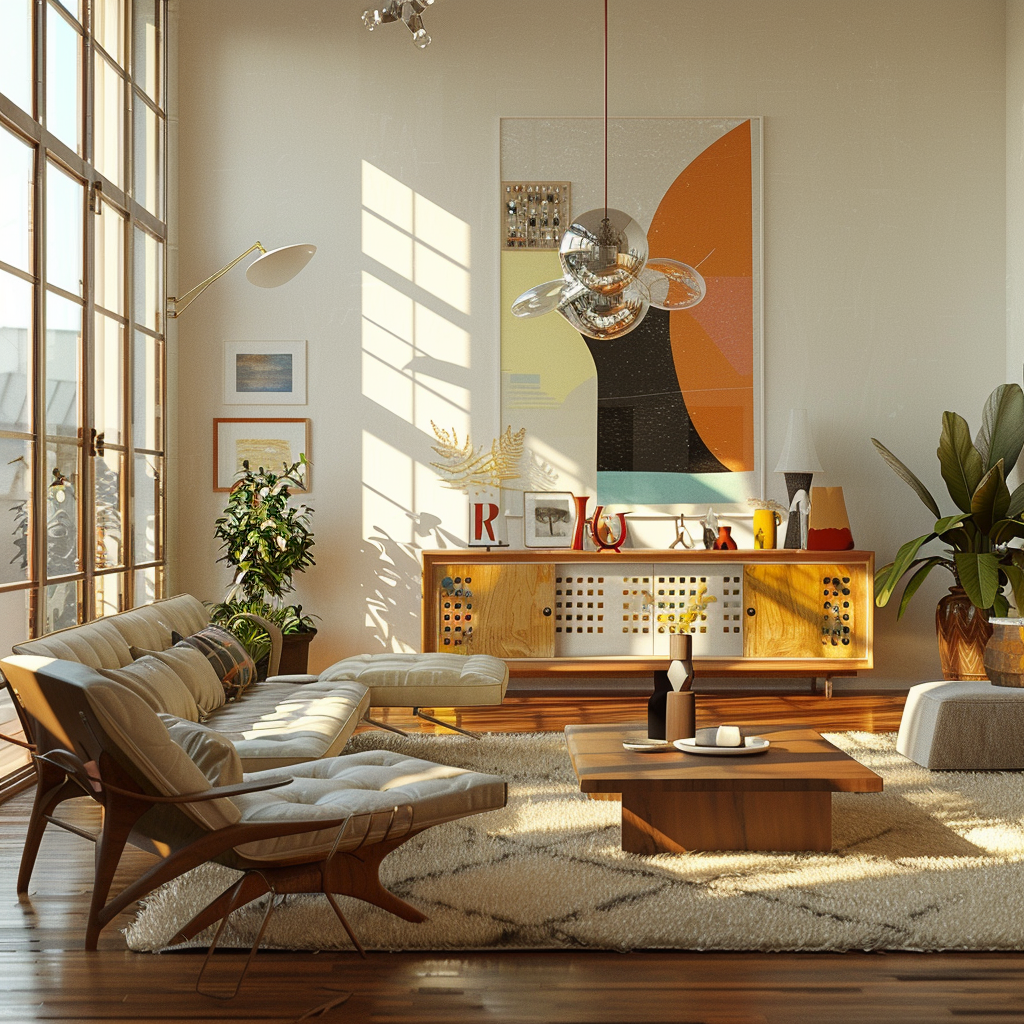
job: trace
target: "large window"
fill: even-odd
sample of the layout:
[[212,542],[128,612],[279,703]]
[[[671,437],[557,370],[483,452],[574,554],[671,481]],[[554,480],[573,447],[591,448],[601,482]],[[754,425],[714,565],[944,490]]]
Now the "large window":
[[164,138],[165,0],[0,0],[0,653],[23,639],[152,600],[162,594],[164,562],[164,253],[166,241]]

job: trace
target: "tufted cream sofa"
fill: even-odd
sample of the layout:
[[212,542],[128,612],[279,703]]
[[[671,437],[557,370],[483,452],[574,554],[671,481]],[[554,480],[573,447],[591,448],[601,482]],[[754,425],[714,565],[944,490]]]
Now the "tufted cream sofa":
[[[246,689],[237,702],[225,702],[216,674],[188,692],[169,669],[148,682],[141,694],[156,712],[205,723],[232,742],[247,772],[283,767],[339,754],[370,707],[451,707],[501,704],[509,679],[505,662],[485,655],[463,656],[433,653],[362,655],[344,659],[317,675],[273,676]],[[171,645],[171,631],[189,636],[209,624],[209,611],[197,598],[183,594],[98,620],[68,628],[14,646],[14,653],[77,662],[108,673],[117,681],[126,682],[116,671],[133,665],[133,648],[164,653]]]
[[[352,681],[295,683],[288,677],[274,677],[248,687],[237,702],[217,704],[216,695],[203,703],[203,692],[216,694],[219,681],[211,668],[212,680],[201,693],[183,692],[175,679],[159,677],[143,695],[154,711],[203,722],[232,741],[246,772],[281,767],[335,755],[343,749],[362,715],[369,710],[370,695],[366,687]],[[171,630],[187,636],[209,625],[209,612],[198,599],[185,594],[66,629],[15,645],[14,654],[39,656],[81,663],[97,670],[113,671],[133,665],[132,647],[150,651],[164,651],[171,647]]]

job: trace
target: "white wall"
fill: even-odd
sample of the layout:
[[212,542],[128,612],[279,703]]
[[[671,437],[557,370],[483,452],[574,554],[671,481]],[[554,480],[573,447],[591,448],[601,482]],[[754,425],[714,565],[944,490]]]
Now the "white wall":
[[[438,489],[430,469],[430,415],[461,414],[477,443],[495,436],[498,369],[497,244],[498,118],[504,115],[593,115],[601,113],[600,1],[475,3],[441,0],[427,13],[433,45],[417,52],[399,25],[366,34],[356,0],[179,0],[179,279],[184,287],[206,276],[260,237],[267,245],[310,240],[319,254],[299,278],[275,293],[252,288],[237,270],[191,307],[178,325],[179,555],[172,584],[207,598],[219,598],[228,579],[211,533],[224,496],[211,492],[211,420],[248,411],[221,403],[221,341],[308,339],[318,565],[301,579],[299,601],[324,620],[311,656],[317,668],[350,653],[418,645],[418,549],[464,537],[464,499]],[[1007,250],[1007,53],[1020,53],[1019,10],[1009,13],[1016,43],[1008,38],[1005,0],[785,0],[617,1],[611,4],[611,107],[613,115],[764,115],[766,454],[770,470],[777,459],[791,406],[808,407],[825,473],[816,482],[844,486],[856,542],[888,560],[902,541],[929,528],[927,511],[874,454],[868,437],[880,437],[944,496],[935,453],[942,410],[954,407],[976,425],[984,397],[1008,373],[1006,284]],[[364,160],[469,226],[469,309],[462,311],[361,252],[361,174]],[[897,626],[894,607],[877,613],[875,684],[905,684],[937,675],[932,608],[946,585],[936,577]],[[384,288],[398,341],[362,326],[365,274]],[[402,368],[413,353],[401,338],[416,311],[428,354],[451,354],[415,376],[385,369],[381,359]],[[612,197],[623,178],[642,169],[612,168]],[[784,498],[783,482],[769,473],[772,496]],[[265,415],[294,415],[294,408],[272,407]]]

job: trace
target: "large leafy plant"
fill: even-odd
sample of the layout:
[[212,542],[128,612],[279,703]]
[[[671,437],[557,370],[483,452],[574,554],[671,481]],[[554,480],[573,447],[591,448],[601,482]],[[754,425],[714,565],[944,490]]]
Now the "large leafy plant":
[[284,598],[294,589],[293,576],[315,563],[310,551],[314,543],[311,521],[312,509],[304,504],[294,505],[291,500],[291,488],[301,486],[306,459],[300,454],[299,460],[279,473],[260,467],[255,471],[244,461],[242,475],[232,489],[223,515],[215,521],[215,535],[222,543],[223,555],[217,560],[227,562],[235,571],[232,584],[225,601],[213,608],[213,620],[232,627],[256,658],[263,645],[257,634],[242,636],[238,631],[253,630],[252,625],[233,619],[240,612],[255,613],[276,622],[285,633],[306,632],[314,628],[311,617],[302,615],[301,605],[284,605]]
[[[955,412],[943,412],[942,430],[937,451],[942,476],[957,512],[943,517],[937,502],[919,478],[876,439],[871,440],[885,461],[915,491],[936,519],[931,532],[902,544],[893,561],[880,568],[875,575],[875,603],[880,607],[886,604],[902,578],[908,576],[897,614],[901,618],[910,600],[936,565],[948,569],[976,607],[999,616],[1007,614],[1009,603],[1003,591],[1007,584],[1011,587],[1017,608],[1024,609],[1024,551],[1009,542],[1024,537],[1024,484],[1010,492],[1006,480],[1024,448],[1024,392],[1016,383],[997,386],[986,402],[981,426],[973,442],[967,421]],[[922,547],[935,539],[947,546],[944,554],[921,554]]]

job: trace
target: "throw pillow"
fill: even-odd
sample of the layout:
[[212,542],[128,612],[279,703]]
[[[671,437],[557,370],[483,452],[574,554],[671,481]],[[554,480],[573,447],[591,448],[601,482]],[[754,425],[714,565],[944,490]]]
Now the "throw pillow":
[[160,718],[164,723],[173,741],[184,750],[213,786],[219,786],[239,784],[243,781],[243,771],[241,761],[234,746],[226,737],[205,725],[161,713]]
[[182,642],[166,650],[160,651],[148,651],[133,646],[129,648],[132,658],[153,657],[165,664],[175,673],[191,694],[199,710],[201,718],[208,717],[210,713],[225,703],[226,697],[219,675],[208,659],[192,645]]
[[194,722],[198,719],[198,709],[192,695],[173,670],[155,657],[145,656],[122,668],[114,669],[97,669],[101,675],[124,686],[137,695],[156,712],[170,714]]
[[243,644],[229,631],[217,626],[211,625],[188,637],[183,637],[176,632],[172,632],[172,642],[189,644],[197,649],[208,659],[220,678],[227,700],[232,701],[237,700],[248,686],[256,681],[256,666]]

